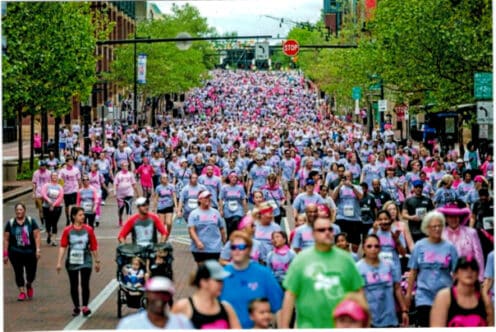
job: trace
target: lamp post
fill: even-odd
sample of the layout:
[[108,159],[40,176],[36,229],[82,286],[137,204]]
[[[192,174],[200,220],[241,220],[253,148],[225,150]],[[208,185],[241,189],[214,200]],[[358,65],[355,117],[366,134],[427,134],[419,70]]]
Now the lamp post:
[[[134,91],[133,116],[133,120],[134,124],[137,124],[137,74],[137,43],[134,43],[134,82],[133,80],[134,86]],[[135,26],[134,35],[134,39],[136,40],[137,38],[136,33],[137,29],[137,25]]]
[[83,122],[83,130],[84,150],[84,155],[89,155],[90,142],[89,133],[89,128],[91,113],[91,100],[90,98],[86,101],[81,101],[81,109],[80,111]]

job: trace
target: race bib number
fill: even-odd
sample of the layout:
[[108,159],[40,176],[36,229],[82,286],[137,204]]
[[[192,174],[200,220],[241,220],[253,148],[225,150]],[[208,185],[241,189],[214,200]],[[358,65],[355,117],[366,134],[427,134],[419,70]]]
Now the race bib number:
[[188,207],[192,210],[197,208],[198,206],[198,200],[196,199],[188,199]]
[[393,263],[393,253],[391,252],[380,252],[379,254],[379,258],[384,261],[386,262]]
[[422,219],[425,215],[427,211],[428,210],[424,207],[420,208],[416,208],[415,212],[416,216],[417,216]]
[[483,229],[488,230],[492,230],[494,228],[493,223],[493,217],[483,217],[482,221]]
[[89,201],[85,201],[87,202],[82,202],[82,207],[85,213],[93,213],[93,202]]
[[238,202],[236,201],[229,201],[228,204],[228,210],[232,212],[234,212],[238,210]]
[[76,249],[72,249],[70,252],[69,259],[69,263],[75,265],[82,265],[84,262],[84,250]]
[[354,209],[352,205],[345,205],[343,209],[343,212],[344,216],[349,217],[353,217],[354,215]]

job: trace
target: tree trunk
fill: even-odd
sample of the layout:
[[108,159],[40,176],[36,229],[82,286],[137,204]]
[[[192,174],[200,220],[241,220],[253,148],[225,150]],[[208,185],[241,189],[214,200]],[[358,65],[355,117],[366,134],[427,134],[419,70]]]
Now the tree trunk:
[[17,173],[20,174],[22,173],[23,165],[23,151],[22,132],[22,107],[18,112],[18,152],[18,169]]
[[30,146],[30,170],[33,170],[34,168],[34,131],[35,119],[35,115],[33,114],[31,114],[30,136],[31,143]]
[[60,116],[57,115],[55,118],[54,133],[54,138],[55,144],[54,142],[55,148],[55,155],[58,160],[59,158],[59,151],[60,153],[59,144],[59,131],[61,120]]
[[47,148],[48,142],[48,114],[46,110],[41,111],[41,126],[42,146],[42,154],[41,152],[40,160],[44,158],[44,153],[48,154]]

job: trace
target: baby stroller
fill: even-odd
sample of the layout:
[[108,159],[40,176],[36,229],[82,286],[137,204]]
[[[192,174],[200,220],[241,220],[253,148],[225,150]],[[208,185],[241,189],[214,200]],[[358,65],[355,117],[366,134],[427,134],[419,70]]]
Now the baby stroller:
[[[141,246],[134,244],[122,244],[117,247],[116,252],[117,274],[117,280],[119,283],[117,298],[117,314],[118,318],[122,318],[122,306],[125,305],[129,308],[139,309],[144,308],[146,304],[146,300],[144,296],[144,287],[135,287],[129,284],[127,279],[123,271],[131,262],[134,257],[140,257],[146,264],[140,267],[147,271],[149,276],[164,275],[172,280],[173,275],[172,268],[172,264],[173,258],[172,253],[173,249],[170,243],[160,243],[155,245],[145,246]],[[163,264],[155,264],[156,258],[156,252],[160,252],[163,257]]]
[[[132,262],[131,261],[134,257],[138,257],[145,261],[148,256],[148,248],[132,244],[122,244],[117,247],[116,252],[117,274],[117,280],[119,283],[117,298],[117,314],[118,318],[122,318],[122,305],[127,305],[127,307],[137,309],[144,307],[145,304],[144,291],[143,287],[135,287],[129,284],[124,276],[123,269]],[[144,266],[140,267],[144,269]]]

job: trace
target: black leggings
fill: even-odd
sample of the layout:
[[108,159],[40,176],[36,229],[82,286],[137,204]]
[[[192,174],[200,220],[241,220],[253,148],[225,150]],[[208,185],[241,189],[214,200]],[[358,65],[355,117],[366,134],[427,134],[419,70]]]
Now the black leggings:
[[45,220],[47,233],[52,234],[57,234],[57,224],[59,220],[62,211],[62,207],[54,207],[52,211],[47,207],[43,207],[43,213]]
[[231,233],[239,228],[238,227],[238,226],[242,217],[238,216],[232,216],[234,217],[227,218],[225,219],[226,225],[227,238],[229,238]]
[[121,207],[120,206],[118,211],[119,213],[119,217],[121,220],[124,211],[126,211],[126,213],[129,217],[130,216],[132,212],[131,209],[133,196],[126,196],[123,200],[123,204]]
[[416,326],[419,327],[429,327],[430,325],[430,316],[431,306],[428,306],[425,305],[421,306],[417,306],[416,309]]
[[[34,253],[28,254],[18,253],[10,250],[9,255],[9,259],[12,265],[14,270],[16,283],[17,287],[24,287],[26,284],[31,285],[34,280],[35,280],[37,268],[37,259]],[[24,272],[26,272],[26,280],[24,277]]]
[[67,270],[69,276],[71,297],[75,308],[80,308],[79,293],[79,275],[81,275],[82,304],[83,307],[88,305],[90,293],[89,284],[91,273],[91,268],[82,268],[78,270]]
[[89,225],[93,228],[94,228],[94,224],[96,216],[95,212],[90,214],[85,214],[85,223]]

